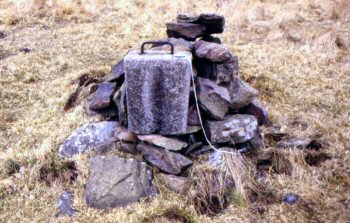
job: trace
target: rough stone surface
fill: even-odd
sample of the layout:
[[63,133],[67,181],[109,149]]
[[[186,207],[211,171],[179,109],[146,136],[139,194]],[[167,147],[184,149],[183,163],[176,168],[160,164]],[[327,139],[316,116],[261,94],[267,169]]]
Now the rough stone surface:
[[197,110],[196,105],[192,105],[189,107],[188,114],[188,125],[191,126],[199,126],[200,124],[200,122]]
[[195,51],[195,55],[200,58],[205,58],[214,62],[223,62],[228,60],[231,58],[231,54],[227,47],[223,45],[215,43],[207,42],[202,40],[198,40],[200,41],[195,42],[194,47]]
[[113,138],[114,141],[118,141],[133,142],[137,142],[138,140],[137,136],[133,133],[128,131],[128,129],[122,126],[118,126],[115,131]]
[[239,111],[239,113],[244,114],[252,115],[257,118],[259,125],[267,124],[271,123],[270,122],[268,118],[268,113],[265,107],[263,107],[263,106],[258,99],[254,99],[253,101]]
[[205,33],[205,26],[200,24],[188,23],[182,23],[172,22],[166,24],[167,29],[167,33],[168,37],[179,38],[181,38],[192,41],[196,39],[196,38],[204,35]]
[[112,145],[112,138],[116,128],[120,124],[115,121],[104,121],[97,123],[89,123],[82,126],[75,130],[59,147],[59,153],[61,156],[70,157],[77,154],[85,152],[89,150],[99,150],[104,147]]
[[296,148],[301,149],[308,148],[310,144],[311,144],[313,140],[309,138],[293,138],[289,139],[283,140],[277,143],[277,147],[280,148]]
[[198,19],[198,23],[203,25],[205,26],[205,30],[207,35],[217,33],[222,33],[224,30],[225,22],[225,18],[222,16],[215,14],[200,14],[199,18]]
[[56,217],[63,215],[73,216],[77,211],[73,206],[73,194],[69,191],[65,190],[62,194],[57,203],[58,212],[56,215]]
[[188,52],[175,52],[174,56],[166,52],[151,52],[147,51],[141,56],[138,51],[130,51],[124,59],[124,63],[126,75],[128,119],[128,129],[137,134],[151,134],[155,133],[165,135],[173,135],[186,133],[190,86],[190,82],[192,70],[192,55]]
[[159,173],[157,176],[161,183],[165,185],[168,189],[176,193],[184,195],[188,193],[189,190],[192,185],[192,181],[189,179],[188,178],[171,175]]
[[250,115],[237,115],[227,116],[221,121],[206,121],[207,127],[207,132],[210,136],[211,143],[223,143],[227,142],[238,143],[242,143],[247,141],[253,138],[258,128],[258,123],[255,117]]
[[184,142],[174,138],[169,138],[164,136],[158,135],[138,135],[137,137],[142,141],[147,142],[152,144],[163,148],[167,150],[174,151],[178,151],[186,147],[187,147],[187,143]]
[[197,132],[202,129],[201,126],[188,126],[187,129],[186,134],[189,134]]
[[106,209],[116,207],[124,206],[130,203],[137,202],[142,198],[150,195],[152,191],[152,187],[150,171],[148,171],[147,166],[144,162],[140,162],[135,159],[125,159],[115,156],[110,157],[98,156],[91,159],[90,164],[90,175],[86,187],[85,198],[88,206],[101,209]]
[[222,63],[218,64],[217,65],[217,75],[216,73],[217,79],[217,83],[220,84],[226,84],[230,83],[233,78],[234,77],[238,75],[239,70],[238,57],[234,55],[231,55],[230,59]]
[[122,142],[121,141],[116,143],[117,147],[118,150],[126,153],[135,154],[137,153],[136,146],[136,145],[132,143],[128,143]]
[[196,82],[197,84],[198,99],[201,105],[205,111],[209,113],[209,115],[216,119],[223,119],[229,108],[230,103],[231,101],[229,93],[227,89],[223,87],[218,86],[217,84],[212,81],[208,79],[198,77]]
[[186,170],[186,169],[192,165],[192,161],[187,158],[181,154],[168,151],[161,148],[156,147],[143,144],[138,144],[137,146],[137,150],[141,153],[144,159],[161,170],[166,173],[177,175],[181,173]]
[[233,109],[237,110],[244,107],[250,103],[257,97],[259,92],[255,89],[239,78],[237,77],[232,77],[232,79],[228,85],[226,86],[229,92],[231,99],[231,103],[230,107]]
[[126,91],[125,82],[115,94],[114,93],[113,100],[118,109],[118,119],[121,124],[125,126],[127,126],[127,110],[126,95]]
[[112,96],[116,86],[116,83],[104,82],[100,84],[99,85],[93,97],[89,106],[90,106],[90,109],[102,109],[106,108],[110,105]]
[[104,79],[106,81],[113,82],[115,81],[124,75],[124,62],[122,59],[120,62],[115,65],[114,66],[112,70],[112,73],[111,74],[106,76]]

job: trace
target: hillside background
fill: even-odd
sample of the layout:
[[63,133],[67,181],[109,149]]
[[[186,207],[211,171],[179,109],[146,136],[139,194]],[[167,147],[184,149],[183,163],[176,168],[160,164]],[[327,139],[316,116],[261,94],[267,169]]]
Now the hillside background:
[[[158,1],[126,0],[122,1],[100,0],[0,0],[0,32],[4,34],[0,42],[0,222],[72,222],[68,217],[53,218],[56,212],[56,203],[64,188],[68,188],[75,193],[74,205],[79,211],[73,221],[79,222],[138,222],[156,218],[171,209],[195,222],[349,222],[350,192],[350,2],[346,0],[234,0],[180,1],[168,0]],[[301,137],[317,137],[324,145],[319,152],[331,158],[314,167],[305,163],[305,153],[301,150],[282,150],[283,156],[289,160],[292,166],[290,174],[270,174],[264,178],[264,184],[280,195],[292,192],[300,195],[306,205],[290,206],[277,202],[268,206],[264,214],[260,214],[248,204],[233,203],[219,215],[212,217],[197,214],[187,198],[171,193],[162,193],[150,201],[132,205],[126,208],[101,211],[86,207],[83,193],[88,174],[88,156],[78,157],[77,164],[78,178],[73,182],[68,182],[72,175],[69,162],[57,156],[57,147],[75,128],[94,119],[85,115],[82,105],[64,113],[63,108],[69,96],[76,89],[76,79],[85,74],[97,77],[110,73],[112,67],[131,49],[137,49],[144,40],[166,38],[165,23],[172,20],[181,12],[196,14],[212,12],[226,16],[226,30],[218,37],[240,58],[240,76],[260,91],[260,98],[268,110],[273,123],[280,126],[282,130],[292,136]],[[28,48],[30,52],[25,52],[24,48]],[[281,150],[272,147],[266,149]]]

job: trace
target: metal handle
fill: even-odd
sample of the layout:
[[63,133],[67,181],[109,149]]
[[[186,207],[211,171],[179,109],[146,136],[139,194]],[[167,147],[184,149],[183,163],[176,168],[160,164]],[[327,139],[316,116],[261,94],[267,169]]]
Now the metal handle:
[[174,45],[171,43],[167,41],[145,41],[147,42],[143,42],[141,46],[141,54],[144,54],[144,46],[148,44],[166,45],[170,45],[171,49],[171,54],[174,54]]

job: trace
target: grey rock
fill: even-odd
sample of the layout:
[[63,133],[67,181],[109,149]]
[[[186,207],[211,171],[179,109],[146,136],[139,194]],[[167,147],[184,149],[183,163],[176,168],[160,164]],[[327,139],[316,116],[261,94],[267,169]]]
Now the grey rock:
[[110,105],[112,96],[114,92],[116,85],[116,83],[104,82],[100,84],[99,85],[95,93],[94,94],[89,106],[91,110],[92,109],[102,109],[106,108]]
[[189,146],[188,147],[186,150],[185,154],[189,154],[196,150],[200,148],[203,144],[202,142],[197,142],[195,143],[194,143]]
[[289,193],[285,195],[282,200],[285,203],[290,204],[294,204],[299,200],[299,196],[297,194],[291,193]]
[[268,117],[268,113],[266,109],[260,102],[258,99],[254,99],[253,101],[239,111],[240,114],[246,114],[255,116],[258,121],[259,125],[263,125],[264,124],[268,125],[270,122]]
[[206,14],[200,14],[199,18],[198,19],[198,23],[204,25],[205,27],[206,34],[208,35],[216,33],[222,33],[224,30],[225,22],[225,18],[222,16],[216,14],[208,13]]
[[137,142],[138,140],[137,136],[133,133],[128,131],[128,129],[122,126],[118,126],[115,131],[113,138],[114,141],[134,142]]
[[178,153],[168,151],[161,148],[156,147],[143,144],[138,144],[137,146],[137,150],[141,153],[144,159],[164,172],[170,174],[177,175],[183,172],[184,171],[193,164],[191,160],[190,160],[184,156]]
[[188,52],[175,52],[174,56],[166,52],[153,52],[147,51],[142,55],[137,51],[130,51],[124,59],[124,63],[126,75],[128,122],[128,129],[137,134],[151,134],[174,135],[186,133],[190,86],[190,82],[192,70],[192,54]]
[[176,19],[178,23],[196,23],[198,21],[199,17],[197,16],[193,16],[186,14],[182,13],[178,15]]
[[223,45],[215,43],[207,42],[202,40],[198,40],[200,41],[195,42],[194,47],[195,51],[195,55],[200,58],[205,58],[211,61],[216,62],[223,62],[228,60],[231,58],[231,54],[228,48]]
[[188,114],[188,126],[199,126],[200,124],[200,122],[197,110],[196,105],[192,105],[189,107]]
[[192,180],[189,179],[185,177],[181,177],[172,175],[164,174],[161,173],[157,175],[157,177],[161,183],[165,185],[168,189],[174,192],[179,194],[186,195],[191,187],[192,185]]
[[250,115],[244,115],[236,114],[238,115],[227,116],[221,121],[206,121],[207,127],[207,132],[210,136],[211,143],[220,143],[231,142],[234,144],[238,143],[242,143],[252,139],[255,135],[255,134],[258,129],[258,123],[255,117]]
[[205,26],[200,24],[188,23],[180,23],[172,22],[166,24],[167,32],[168,37],[179,38],[181,38],[192,41],[196,39],[198,37],[205,35]]
[[65,190],[62,194],[57,203],[58,212],[56,215],[56,217],[63,215],[73,216],[78,211],[73,207],[73,198],[74,198],[73,194],[69,191]]
[[188,126],[187,129],[186,134],[196,133],[197,132],[203,128],[200,126]]
[[105,77],[104,78],[105,81],[113,82],[115,81],[124,75],[124,61],[122,60],[115,65],[114,66],[112,70],[112,73],[108,75]]
[[230,59],[222,63],[218,64],[217,65],[217,83],[220,84],[226,84],[230,83],[233,78],[233,77],[238,75],[239,69],[238,57],[234,55],[231,55]]
[[102,121],[104,122],[86,124],[80,127],[73,132],[59,147],[59,155],[67,157],[71,157],[76,154],[83,153],[89,150],[99,150],[103,148],[112,144],[112,138],[116,128],[120,124],[115,121]]
[[209,113],[209,115],[216,119],[223,119],[229,108],[229,107],[231,100],[229,93],[227,89],[218,85],[212,81],[208,79],[198,77],[196,83],[197,83],[198,97],[199,102],[203,109]]
[[309,138],[292,138],[290,139],[283,140],[279,142],[278,142],[276,146],[279,148],[296,148],[301,149],[308,148],[310,144],[311,144],[313,140]]
[[114,94],[113,99],[114,102],[118,109],[118,119],[121,124],[125,126],[127,126],[127,112],[126,93],[126,88],[125,83],[123,83],[119,90]]
[[136,146],[135,144],[122,142],[121,141],[116,143],[117,144],[117,148],[119,151],[131,154],[135,154],[137,153]]
[[187,147],[187,143],[184,142],[174,138],[169,138],[164,136],[158,135],[140,135],[136,136],[142,141],[147,142],[152,144],[163,148],[167,150],[174,151],[178,151],[186,147]]
[[226,86],[229,92],[231,99],[231,103],[230,107],[233,109],[238,110],[242,108],[250,103],[257,97],[259,92],[248,84],[240,79],[240,78],[234,76],[228,85]]
[[125,206],[131,203],[137,202],[142,198],[151,195],[152,189],[151,176],[146,164],[135,159],[125,159],[115,156],[110,157],[98,156],[90,159],[90,175],[86,186],[85,197],[88,206],[100,209],[107,209],[117,207]]

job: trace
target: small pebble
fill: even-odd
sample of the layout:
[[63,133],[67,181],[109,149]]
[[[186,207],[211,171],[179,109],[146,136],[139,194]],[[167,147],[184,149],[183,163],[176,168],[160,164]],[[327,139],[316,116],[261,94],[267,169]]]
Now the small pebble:
[[293,193],[288,193],[290,194],[286,194],[283,198],[283,202],[289,204],[294,204],[298,201],[299,197],[298,195]]
[[20,48],[19,51],[24,53],[28,53],[31,52],[31,49],[24,47],[25,48]]

